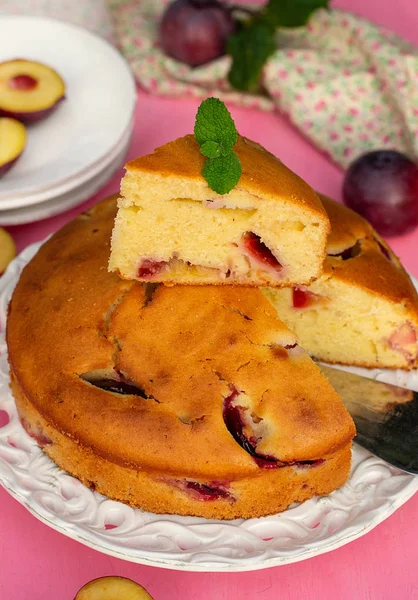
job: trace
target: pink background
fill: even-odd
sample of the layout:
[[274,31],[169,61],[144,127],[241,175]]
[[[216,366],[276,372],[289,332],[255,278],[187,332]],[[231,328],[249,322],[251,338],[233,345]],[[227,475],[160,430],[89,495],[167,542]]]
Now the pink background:
[[[0,600],[44,600],[48,599],[71,600],[82,585],[93,578],[110,574],[130,577],[145,586],[156,600],[274,600],[335,600],[397,600],[418,598],[418,518],[418,494],[387,520],[365,536],[335,551],[303,562],[251,573],[199,574],[158,569],[129,563],[101,554],[63,536],[38,521],[0,488]],[[320,191],[340,200],[342,172],[313,148],[284,120],[277,115],[267,114],[231,107],[239,132],[260,142]],[[158,99],[139,92],[135,132],[129,158],[152,151],[158,145],[192,130],[197,101]],[[410,0],[387,2],[380,0],[338,0],[333,5],[350,9],[404,36],[418,45],[418,4]],[[56,217],[35,224],[9,228],[20,249],[56,230],[81,211],[117,189],[123,172],[122,168],[99,193],[81,206]],[[418,277],[418,230],[407,235],[389,241],[411,273]]]

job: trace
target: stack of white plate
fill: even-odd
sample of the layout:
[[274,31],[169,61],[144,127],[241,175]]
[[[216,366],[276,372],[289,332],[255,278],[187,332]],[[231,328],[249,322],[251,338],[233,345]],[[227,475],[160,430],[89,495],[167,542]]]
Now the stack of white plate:
[[123,163],[132,137],[136,92],[134,80],[128,65],[118,51],[104,40],[81,28],[55,20],[34,17],[0,16],[0,62],[19,57],[44,63],[57,70],[66,83],[66,97],[52,114],[45,119],[28,127],[28,140],[25,150],[17,162],[0,180],[0,225],[11,225],[40,220],[68,209],[82,202],[100,189]]

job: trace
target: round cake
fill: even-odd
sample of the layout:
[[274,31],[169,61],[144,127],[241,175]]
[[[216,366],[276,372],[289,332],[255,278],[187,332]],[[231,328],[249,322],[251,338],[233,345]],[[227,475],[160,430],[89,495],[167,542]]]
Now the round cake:
[[227,286],[168,286],[123,280],[107,270],[111,233],[116,211],[116,198],[110,198],[74,220],[47,241],[23,271],[10,303],[7,330],[11,384],[22,425],[56,463],[91,488],[112,498],[149,511],[216,518],[256,517],[282,511],[292,503],[332,491],[346,482],[349,472],[354,425],[341,400],[313,362],[298,345],[294,334],[278,319],[274,308],[258,289]]

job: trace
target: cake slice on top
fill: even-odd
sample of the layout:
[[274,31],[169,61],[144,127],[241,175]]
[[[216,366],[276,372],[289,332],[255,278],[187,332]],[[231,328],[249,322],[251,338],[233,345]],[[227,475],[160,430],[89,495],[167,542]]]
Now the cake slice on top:
[[264,289],[264,292],[277,309],[280,318],[297,334],[300,344],[314,357],[327,362],[361,366],[410,369],[418,366],[418,294],[409,276],[389,247],[367,222],[358,214],[326,197],[320,196],[331,222],[331,232],[328,242],[326,259],[322,276],[308,287],[299,285],[287,290]]
[[307,284],[321,274],[325,255],[326,241],[329,231],[329,221],[318,196],[306,183],[258,144],[239,136],[233,150],[241,162],[242,173],[238,183],[229,193],[220,195],[211,189],[202,175],[205,160],[194,137],[189,134],[157,148],[155,152],[128,163],[121,187],[121,197],[112,237],[112,246],[109,269],[119,274],[122,278],[178,284],[232,284],[281,287],[298,283]]

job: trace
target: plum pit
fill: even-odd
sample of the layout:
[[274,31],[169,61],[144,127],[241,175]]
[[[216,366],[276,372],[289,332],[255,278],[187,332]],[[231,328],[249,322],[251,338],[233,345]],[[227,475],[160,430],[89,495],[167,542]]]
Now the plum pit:
[[38,80],[27,74],[19,74],[9,79],[8,83],[8,87],[11,89],[18,90],[27,91],[35,89],[38,85]]

